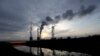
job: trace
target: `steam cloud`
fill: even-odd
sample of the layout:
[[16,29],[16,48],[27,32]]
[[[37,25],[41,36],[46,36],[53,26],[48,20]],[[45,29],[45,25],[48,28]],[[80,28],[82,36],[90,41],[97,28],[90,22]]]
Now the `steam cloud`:
[[74,16],[79,15],[80,16],[84,16],[93,12],[96,8],[96,6],[95,5],[91,5],[86,8],[85,7],[83,4],[80,8],[81,9],[77,12],[73,13],[73,10],[68,10],[64,13],[62,14],[62,18],[65,19],[72,20]]
[[44,28],[44,26],[49,24],[54,21],[51,17],[48,16],[44,19],[46,20],[41,22],[40,31],[40,36],[42,32],[42,31]]
[[54,21],[53,20],[51,17],[47,16],[46,19],[47,23],[48,22]]
[[46,25],[48,24],[44,21],[42,21],[40,28],[40,34],[41,36],[42,31],[43,30],[45,25]]
[[61,17],[62,16],[58,15],[56,16],[55,17],[55,21],[56,23],[60,21]]
[[62,14],[62,16],[64,19],[68,19],[71,20],[72,19],[74,15],[73,10],[67,10],[66,12]]
[[96,8],[96,6],[94,5],[90,5],[86,10],[85,6],[81,6],[80,11],[77,13],[81,16],[84,16],[93,12]]
[[96,8],[96,6],[95,5],[92,5],[88,6],[88,8],[85,8],[85,6],[81,6],[80,9],[81,10],[75,13],[74,14],[73,10],[68,10],[64,13],[60,16],[60,15],[55,16],[53,20],[50,16],[48,16],[44,19],[46,20],[41,22],[40,31],[40,36],[42,32],[42,30],[43,30],[45,25],[48,25],[52,23],[53,24],[54,22],[54,24],[59,22],[61,18],[62,15],[63,20],[64,19],[72,20],[75,15],[84,16],[93,12]]

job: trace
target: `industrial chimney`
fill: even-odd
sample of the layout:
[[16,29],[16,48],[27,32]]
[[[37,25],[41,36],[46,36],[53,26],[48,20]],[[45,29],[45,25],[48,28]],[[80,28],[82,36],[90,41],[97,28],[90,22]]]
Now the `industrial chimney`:
[[37,28],[37,40],[40,40],[40,30],[41,29]]
[[30,29],[30,41],[34,40],[33,39],[32,34],[32,24],[31,22]]
[[[55,29],[54,31],[55,27],[53,24],[51,31],[51,36],[53,40],[54,38],[54,33]],[[56,56],[55,50],[52,50],[52,55],[55,56]]]
[[[30,37],[29,41],[31,42],[33,40],[32,33],[32,24],[31,22],[30,29]],[[32,47],[30,47],[30,53],[32,53]]]
[[53,39],[54,37],[54,30],[55,26],[52,26],[51,35]]

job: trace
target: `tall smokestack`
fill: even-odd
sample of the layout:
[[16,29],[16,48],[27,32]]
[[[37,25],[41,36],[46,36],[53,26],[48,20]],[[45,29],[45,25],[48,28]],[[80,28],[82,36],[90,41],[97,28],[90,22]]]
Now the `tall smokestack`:
[[39,36],[41,39],[41,34],[44,27],[45,26],[41,25],[40,30],[40,36]]
[[34,40],[33,39],[32,34],[32,24],[31,22],[30,29],[30,41]]
[[[42,48],[39,47],[37,50],[38,55],[40,56],[44,56],[44,53],[42,52]],[[40,38],[40,31],[39,30],[41,29],[37,28],[37,39],[39,42]]]
[[[38,27],[37,29],[37,41],[41,40],[40,39],[40,31]],[[37,48],[37,52],[38,56],[40,56],[40,48]]]
[[[54,37],[54,30],[55,26],[53,24],[51,32],[52,40]],[[52,56],[56,56],[55,50],[52,50]]]
[[[30,29],[30,41],[34,40],[33,39],[32,34],[32,24],[31,22]],[[30,53],[32,53],[32,47],[30,47]]]
[[45,25],[46,25],[48,24],[44,21],[42,21],[40,28],[40,37],[41,39],[42,30],[43,30]]
[[54,30],[55,26],[52,26],[51,35],[53,39],[54,37]]
[[41,29],[37,28],[37,40],[40,40],[40,30]]

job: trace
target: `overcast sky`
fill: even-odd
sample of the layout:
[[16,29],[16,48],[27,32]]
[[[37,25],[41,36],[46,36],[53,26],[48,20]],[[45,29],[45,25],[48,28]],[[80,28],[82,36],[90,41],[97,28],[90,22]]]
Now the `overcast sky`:
[[[37,39],[36,38],[36,33],[37,35],[36,30],[39,26],[40,28],[41,22],[45,21],[45,22],[49,22],[48,21],[51,23],[47,23],[49,24],[44,26],[42,37],[43,35],[44,39],[46,37],[50,37],[51,25],[55,25],[55,36],[85,36],[89,35],[100,34],[100,10],[99,12],[100,8],[100,0],[0,0],[0,40],[25,40],[29,38],[29,28],[30,22],[33,22],[33,38]],[[50,22],[50,20],[46,21],[46,16],[47,18],[48,16],[52,19]]]

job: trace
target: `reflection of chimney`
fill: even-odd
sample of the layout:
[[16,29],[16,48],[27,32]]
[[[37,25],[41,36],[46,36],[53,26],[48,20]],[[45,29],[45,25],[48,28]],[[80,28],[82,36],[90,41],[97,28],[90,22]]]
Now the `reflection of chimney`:
[[54,27],[56,26],[52,26],[51,35],[53,39],[54,37]]
[[56,54],[55,50],[52,50],[52,55],[55,56],[56,56]]
[[44,53],[42,52],[42,48],[40,48],[40,56],[44,56]]
[[[37,48],[37,54],[40,56],[44,56],[44,53],[42,52],[42,48],[38,47],[40,48]],[[37,28],[37,40],[39,41],[41,36],[41,32],[40,34],[41,31],[40,28]]]

